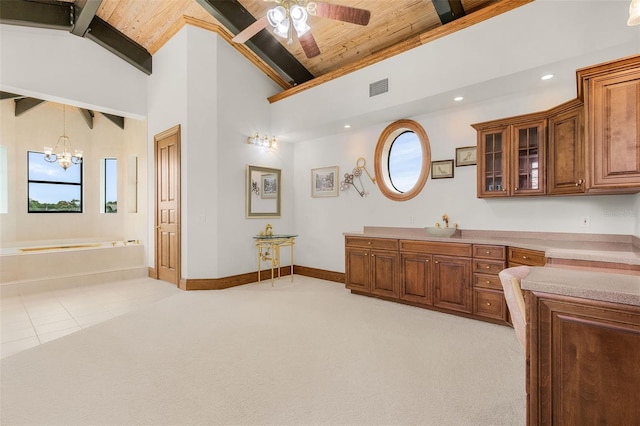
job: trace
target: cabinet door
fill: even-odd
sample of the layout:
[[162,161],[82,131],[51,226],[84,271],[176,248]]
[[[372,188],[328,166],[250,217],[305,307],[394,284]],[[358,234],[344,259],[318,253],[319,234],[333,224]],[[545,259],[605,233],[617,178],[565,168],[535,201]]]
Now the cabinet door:
[[590,170],[592,174],[589,184],[590,188],[597,189],[617,188],[621,190],[640,187],[640,68],[634,70],[621,72],[595,77],[590,81],[587,99],[588,114],[588,134]]
[[528,338],[527,362],[528,378],[528,425],[584,425],[588,424],[637,425],[640,418],[640,406],[638,399],[640,380],[640,308],[636,306],[593,301],[575,298],[541,294],[527,292]]
[[557,195],[580,194],[585,192],[586,184],[583,124],[584,106],[579,102],[575,107],[550,117],[548,126],[549,132],[548,138],[549,150],[548,187],[548,195]]
[[513,185],[512,195],[544,195],[546,190],[545,180],[546,164],[546,141],[545,136],[546,120],[539,120],[539,121],[512,126],[512,134],[511,138],[512,144],[512,179]]
[[365,249],[347,247],[345,250],[346,260],[346,288],[353,290],[369,293],[370,271],[370,261],[369,250]]
[[434,286],[435,290],[434,305],[435,306],[458,311],[472,313],[473,300],[471,272],[471,259],[457,258],[445,256],[439,256],[433,255],[434,269]]
[[378,250],[371,250],[370,258],[371,266],[371,281],[370,292],[375,295],[398,298],[398,281],[399,271],[398,267],[399,261],[399,257],[397,252],[393,252]]
[[402,254],[401,260],[402,264],[401,269],[400,299],[430,306],[433,302],[432,269],[432,255]]
[[477,158],[477,183],[478,181],[477,193],[478,197],[502,197],[508,195],[509,184],[507,171],[508,157],[508,127],[505,126],[494,129],[484,130],[478,133]]

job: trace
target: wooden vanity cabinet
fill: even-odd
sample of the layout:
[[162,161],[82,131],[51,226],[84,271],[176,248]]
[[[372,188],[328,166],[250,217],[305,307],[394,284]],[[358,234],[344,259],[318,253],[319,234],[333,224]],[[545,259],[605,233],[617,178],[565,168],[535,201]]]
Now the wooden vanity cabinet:
[[584,194],[586,190],[586,180],[584,138],[584,105],[580,100],[576,99],[559,106],[549,111],[548,126],[548,152],[547,191],[549,195],[561,195]]
[[345,250],[346,288],[359,292],[386,297],[398,297],[399,260],[398,247],[398,240],[393,239],[354,237],[345,237]]
[[631,193],[640,191],[640,55],[622,59],[577,70],[578,86],[578,98],[584,101],[586,112],[585,126],[586,130],[588,178],[588,191],[594,193]]
[[400,240],[400,248],[403,266],[402,270],[400,288],[401,299],[422,304],[429,305],[448,310],[468,313],[472,313],[472,285],[471,264],[472,248],[471,244],[459,243],[445,243],[426,241]]
[[527,424],[532,426],[543,425],[580,425],[593,424],[626,425],[638,424],[640,417],[640,406],[638,399],[640,388],[640,307],[592,300],[526,291],[528,325],[527,336]]

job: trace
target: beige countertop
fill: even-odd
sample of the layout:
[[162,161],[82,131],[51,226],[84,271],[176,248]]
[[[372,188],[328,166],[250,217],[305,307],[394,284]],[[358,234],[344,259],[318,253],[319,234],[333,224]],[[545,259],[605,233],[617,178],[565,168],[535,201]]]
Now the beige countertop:
[[555,294],[595,300],[640,306],[640,276],[622,275],[557,268],[536,267],[522,280],[521,287],[525,290]]
[[640,265],[640,248],[638,238],[626,235],[585,234],[563,233],[546,233],[509,231],[459,230],[453,236],[446,238],[433,237],[423,228],[377,227],[364,227],[362,232],[345,233],[344,236],[356,236],[405,239],[448,242],[500,245],[543,251],[547,258],[567,259]]

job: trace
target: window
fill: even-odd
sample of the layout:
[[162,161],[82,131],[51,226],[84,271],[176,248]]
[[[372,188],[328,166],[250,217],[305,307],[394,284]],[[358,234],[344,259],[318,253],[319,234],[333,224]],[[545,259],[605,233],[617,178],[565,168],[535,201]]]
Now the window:
[[394,189],[401,193],[405,193],[414,187],[420,176],[422,161],[422,148],[418,137],[413,131],[405,131],[396,137],[391,143],[388,155],[388,169],[390,182]]
[[104,182],[103,213],[117,213],[117,159],[113,158],[104,158],[104,166],[103,170]]
[[44,153],[28,151],[28,213],[82,213],[82,163],[70,166],[66,171],[56,162],[52,163],[45,161]]
[[381,192],[388,198],[397,201],[404,201],[415,197],[424,187],[430,170],[431,164],[430,144],[426,132],[417,122],[410,120],[399,120],[386,127],[378,141],[374,155],[375,171]]

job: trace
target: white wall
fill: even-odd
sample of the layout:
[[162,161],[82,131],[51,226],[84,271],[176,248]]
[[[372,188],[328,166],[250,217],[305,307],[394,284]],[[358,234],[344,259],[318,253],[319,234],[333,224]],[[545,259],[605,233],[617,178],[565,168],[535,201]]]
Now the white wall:
[[[8,213],[0,215],[1,245],[6,246],[46,240],[96,239],[105,241],[137,239],[146,242],[145,227],[138,226],[141,220],[146,220],[146,200],[139,204],[137,213],[129,213],[126,182],[127,178],[127,159],[133,155],[138,156],[142,170],[146,170],[146,122],[129,119],[125,119],[125,130],[121,129],[101,114],[95,114],[93,130],[89,128],[76,107],[66,106],[66,134],[70,138],[73,148],[83,150],[83,213],[27,214],[27,151],[42,151],[44,146],[54,146],[63,129],[63,106],[57,103],[45,102],[15,118],[13,98],[0,101],[1,128],[0,145],[6,146],[8,151]],[[100,163],[103,158],[116,158],[118,162],[118,214],[101,214],[100,184]],[[139,192],[146,193],[146,178],[138,182]]]
[[146,75],[120,58],[88,39],[75,36],[64,30],[53,30],[7,25],[0,25],[0,90],[52,101],[71,104],[88,109],[95,109],[112,114],[139,119],[145,118],[147,113],[146,98]]
[[[312,168],[339,165],[341,176],[355,168],[357,157],[365,157],[369,171],[373,172],[373,155],[378,137],[388,122],[362,129],[295,144],[294,157],[294,169],[295,225],[300,236],[297,243],[296,264],[344,272],[344,232],[362,231],[363,226],[421,227],[434,226],[445,212],[453,223],[458,223],[461,229],[506,230],[575,233],[638,234],[636,223],[639,195],[560,197],[530,197],[503,199],[476,199],[476,166],[455,167],[453,179],[428,179],[424,190],[415,198],[405,202],[397,202],[386,199],[364,174],[361,181],[369,192],[369,197],[361,197],[352,189],[341,192],[336,198],[312,198],[310,194],[310,172]],[[455,158],[455,147],[476,145],[476,132],[469,124],[546,109],[570,99],[558,92],[537,91],[423,115],[409,117],[422,125],[429,136],[433,161]],[[580,227],[581,216],[590,216],[591,227]],[[572,91],[567,89],[565,95]]]
[[[247,60],[214,33],[196,27],[186,26],[154,55],[154,72],[149,81],[149,150],[153,153],[153,135],[177,124],[182,125],[182,250],[184,278],[215,278],[250,272],[256,269],[253,238],[268,221],[245,218],[245,172],[247,163],[281,169],[285,183],[290,179],[292,151],[285,143],[278,152],[266,151],[246,144],[246,137],[255,132],[270,133],[269,105],[266,99],[279,89],[276,85]],[[283,183],[283,213],[280,219],[270,220],[276,231],[292,232],[293,215],[292,186]],[[150,230],[153,223],[153,211],[149,215]],[[152,259],[153,246],[149,245],[149,254]]]

